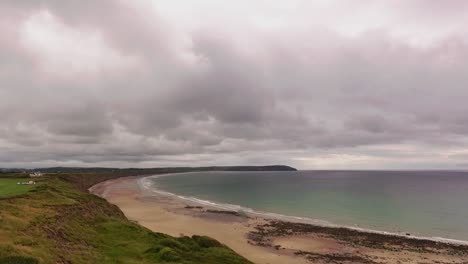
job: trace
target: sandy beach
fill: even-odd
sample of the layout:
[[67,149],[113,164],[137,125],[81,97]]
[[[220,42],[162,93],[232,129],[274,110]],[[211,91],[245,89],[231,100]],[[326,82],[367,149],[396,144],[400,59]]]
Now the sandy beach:
[[127,177],[104,182],[92,187],[91,192],[106,199],[120,208],[130,220],[134,221],[154,231],[176,236],[206,235],[216,239],[253,262],[258,264],[343,263],[468,263],[468,246],[451,244],[364,232],[342,228],[335,228],[284,222],[278,220],[240,214],[236,212],[219,210],[195,204],[169,196],[146,193],[139,188],[138,181],[139,177]]

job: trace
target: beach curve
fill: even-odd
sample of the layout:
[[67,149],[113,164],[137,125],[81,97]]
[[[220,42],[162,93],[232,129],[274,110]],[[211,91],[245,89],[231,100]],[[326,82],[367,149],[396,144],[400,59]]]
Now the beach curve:
[[[421,259],[436,261],[440,263],[462,263],[468,260],[468,249],[463,245],[448,243],[453,241],[436,241],[423,238],[408,238],[394,234],[376,233],[370,233],[365,230],[347,230],[352,233],[334,234],[333,230],[342,230],[342,227],[327,226],[288,222],[247,212],[248,216],[235,214],[225,208],[207,203],[200,204],[193,200],[185,200],[178,196],[167,193],[149,193],[141,188],[142,177],[129,177],[107,181],[93,186],[89,191],[120,207],[128,218],[154,231],[176,236],[183,235],[208,235],[220,241],[230,247],[238,253],[256,263],[311,263],[325,263],[331,260],[342,260],[348,263],[366,263],[363,261],[375,261],[370,263],[391,263],[399,261],[403,263],[416,263]],[[355,236],[364,234],[372,239],[383,240],[382,245],[397,238],[410,244],[398,248],[382,246],[380,248],[350,240],[350,236]],[[314,227],[313,232],[309,232],[308,226]],[[401,261],[402,252],[406,261]],[[430,246],[436,249],[426,249]]]

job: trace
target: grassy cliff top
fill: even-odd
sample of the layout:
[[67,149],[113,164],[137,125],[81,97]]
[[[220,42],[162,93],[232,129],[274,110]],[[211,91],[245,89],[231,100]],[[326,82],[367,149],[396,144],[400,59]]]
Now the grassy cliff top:
[[29,179],[21,178],[0,178],[0,198],[5,198],[19,195],[24,194],[31,190],[36,186],[34,185],[29,185],[21,184],[21,183],[29,181]]
[[[126,219],[120,210],[103,199],[88,193],[78,187],[77,183],[66,179],[75,179],[79,176],[69,174],[65,176],[48,176],[36,180],[38,184],[30,189],[16,193],[14,197],[0,198],[0,264],[21,263],[29,264],[40,263],[163,263],[251,263],[217,241],[210,238],[197,236],[176,238],[163,234],[153,232]],[[87,174],[88,184],[107,177]],[[1,178],[2,184],[10,184]]]

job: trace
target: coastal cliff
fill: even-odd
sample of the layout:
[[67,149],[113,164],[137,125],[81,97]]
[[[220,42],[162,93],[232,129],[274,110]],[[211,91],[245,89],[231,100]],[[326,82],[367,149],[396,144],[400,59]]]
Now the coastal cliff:
[[[4,197],[0,199],[0,264],[21,263],[29,264],[48,263],[200,263],[221,263],[246,264],[250,262],[219,242],[206,236],[189,236],[174,237],[160,233],[153,232],[127,219],[121,210],[107,201],[88,192],[88,188],[103,181],[129,176],[201,171],[263,171],[296,170],[287,166],[273,165],[275,166],[241,166],[153,168],[146,169],[132,168],[125,169],[109,168],[68,168],[60,167],[39,169],[47,175],[36,179],[37,184],[29,192],[12,197]],[[0,174],[0,178],[9,179],[27,179],[29,170],[17,169]]]
[[[68,174],[56,175],[52,174],[38,179],[34,189],[24,194],[12,197],[3,197],[0,201],[0,264],[22,263],[26,264],[89,263],[216,263],[249,264],[250,262],[219,242],[206,236],[186,236],[174,237],[160,233],[153,232],[127,219],[119,208],[103,199],[84,191],[82,186],[101,181],[107,176],[96,174],[88,173],[84,175]],[[75,181],[83,176],[85,181]]]

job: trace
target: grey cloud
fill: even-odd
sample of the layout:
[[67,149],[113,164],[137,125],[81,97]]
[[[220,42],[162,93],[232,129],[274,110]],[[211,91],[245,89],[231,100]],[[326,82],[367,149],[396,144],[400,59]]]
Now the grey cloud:
[[[89,164],[127,166],[134,163],[144,166],[158,165],[222,164],[292,163],[308,167],[296,161],[299,156],[314,157],[336,153],[377,157],[407,166],[412,165],[393,159],[405,151],[382,147],[375,151],[371,147],[392,145],[419,146],[429,144],[427,148],[447,151],[455,147],[466,148],[468,122],[466,118],[468,91],[468,45],[465,32],[447,35],[443,41],[435,42],[428,47],[417,47],[393,36],[384,29],[376,29],[351,38],[327,29],[314,26],[298,33],[277,31],[251,35],[251,33],[232,35],[211,28],[186,33],[154,13],[150,18],[141,6],[121,1],[5,1],[1,3],[0,38],[0,166],[41,164]],[[119,70],[107,69],[64,77],[56,72],[45,72],[41,61],[22,45],[19,32],[24,21],[41,10],[47,10],[61,23],[80,32],[99,32],[110,49],[120,56],[134,58],[136,65]],[[413,7],[399,7],[411,13]],[[432,156],[426,159],[427,164],[433,161]],[[418,160],[415,164],[420,166],[425,162]],[[421,150],[413,155],[424,156]],[[458,160],[465,156],[454,155]]]

